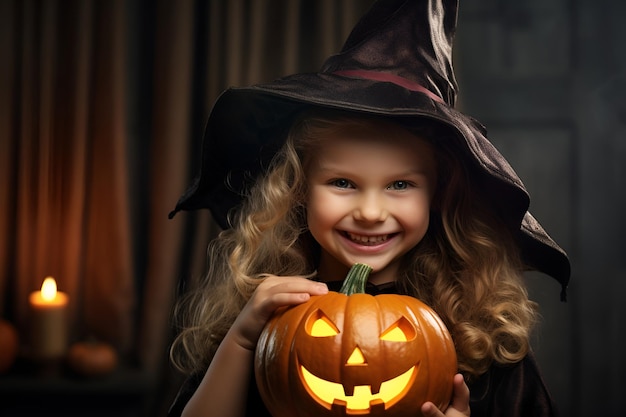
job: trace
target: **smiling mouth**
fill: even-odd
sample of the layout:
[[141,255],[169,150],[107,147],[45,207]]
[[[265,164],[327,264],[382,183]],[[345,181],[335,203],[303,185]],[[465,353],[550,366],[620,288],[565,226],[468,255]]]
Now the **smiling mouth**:
[[310,395],[327,408],[338,407],[345,408],[347,414],[362,414],[364,410],[370,410],[381,407],[387,409],[403,396],[404,392],[411,384],[416,372],[417,366],[413,366],[401,375],[381,383],[380,388],[377,393],[373,394],[371,386],[367,385],[360,385],[354,387],[353,395],[346,395],[343,384],[327,381],[314,375],[300,364],[300,371],[305,388],[308,390]]
[[348,232],[343,232],[344,236],[351,241],[355,243],[367,246],[373,246],[384,243],[396,234],[387,234],[370,236],[366,235],[361,235]]

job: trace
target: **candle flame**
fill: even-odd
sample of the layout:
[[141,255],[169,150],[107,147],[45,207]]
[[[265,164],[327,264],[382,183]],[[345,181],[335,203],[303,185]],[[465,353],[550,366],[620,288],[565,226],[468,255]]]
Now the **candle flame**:
[[52,277],[47,277],[44,281],[41,288],[41,296],[44,300],[48,301],[52,301],[56,298],[57,290],[57,285],[55,279]]

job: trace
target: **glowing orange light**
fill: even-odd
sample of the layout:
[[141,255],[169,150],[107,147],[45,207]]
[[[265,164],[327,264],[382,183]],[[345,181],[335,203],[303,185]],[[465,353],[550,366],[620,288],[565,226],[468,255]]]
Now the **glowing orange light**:
[[406,334],[398,325],[394,325],[384,333],[380,337],[381,340],[390,341],[406,342],[408,339]]
[[313,323],[310,333],[312,336],[319,337],[324,337],[337,335],[339,332],[338,330],[326,316],[322,315],[322,316],[316,319]]
[[66,315],[69,299],[68,294],[57,290],[57,284],[54,278],[49,276],[44,279],[40,290],[31,292],[29,296],[30,316],[30,343],[33,357],[38,358],[58,358],[63,356],[66,351],[68,339],[67,319]]
[[361,350],[357,347],[356,347],[350,356],[347,361],[347,364],[352,365],[358,365],[365,364],[366,362],[363,354]]
[[337,400],[345,402],[348,413],[356,411],[369,410],[371,401],[381,400],[386,404],[390,404],[394,399],[402,394],[404,390],[410,383],[416,371],[417,367],[413,365],[409,370],[395,378],[382,383],[378,394],[372,394],[371,387],[367,385],[357,386],[354,387],[354,395],[350,396],[346,395],[342,384],[330,382],[320,378],[308,371],[305,367],[301,366],[300,368],[302,376],[307,386],[315,396],[329,405]]
[[57,295],[57,285],[55,279],[51,277],[47,277],[43,282],[41,289],[41,298],[46,301],[51,301],[55,299]]

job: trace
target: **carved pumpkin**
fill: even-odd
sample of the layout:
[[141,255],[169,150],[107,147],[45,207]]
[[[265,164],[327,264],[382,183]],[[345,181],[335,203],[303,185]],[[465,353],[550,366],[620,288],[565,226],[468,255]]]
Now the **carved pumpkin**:
[[307,302],[293,307],[281,309],[272,317],[264,329],[258,342],[255,357],[255,370],[258,389],[273,417],[361,415],[382,416],[421,416],[420,406],[427,400],[444,409],[451,399],[453,378],[457,370],[456,354],[452,340],[444,324],[432,309],[417,299],[405,295],[384,294],[373,296],[364,294],[365,284],[371,269],[368,265],[356,264],[349,272],[341,291],[313,297]]

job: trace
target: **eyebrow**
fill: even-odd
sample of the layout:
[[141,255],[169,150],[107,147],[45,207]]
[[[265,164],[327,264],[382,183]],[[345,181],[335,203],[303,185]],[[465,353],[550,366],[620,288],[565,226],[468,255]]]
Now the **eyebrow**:
[[[353,175],[352,173],[346,170],[340,166],[335,167],[326,165],[320,162],[317,167],[316,171],[322,174],[332,175],[340,177],[349,177]],[[422,169],[418,170],[410,170],[402,172],[393,172],[388,175],[389,178],[404,178],[413,176],[426,177],[430,175],[436,175],[436,172],[431,172],[427,169]]]

